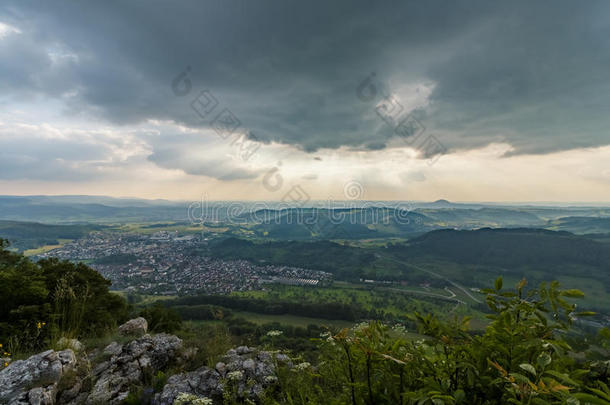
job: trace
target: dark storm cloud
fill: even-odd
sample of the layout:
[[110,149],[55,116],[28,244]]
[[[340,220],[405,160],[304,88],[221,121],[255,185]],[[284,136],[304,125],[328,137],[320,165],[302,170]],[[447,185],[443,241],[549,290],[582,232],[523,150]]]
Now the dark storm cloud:
[[[440,133],[447,148],[475,148],[501,139],[514,145],[517,153],[549,151],[610,143],[607,131],[610,82],[610,2],[526,1],[509,2],[465,1],[457,2],[439,1],[373,4],[350,2],[97,2],[14,2],[0,6],[0,20],[19,28],[23,33],[0,38],[0,88],[4,103],[43,95],[64,100],[67,114],[78,112],[96,115],[117,124],[136,123],[148,119],[171,119],[191,127],[206,126],[188,106],[199,90],[208,88],[224,107],[228,107],[258,139],[296,145],[308,151],[343,146],[383,149],[394,133],[374,112],[374,104],[356,98],[356,87],[372,70],[391,92],[402,84],[426,82],[435,84],[424,114],[427,131]],[[173,95],[169,82],[187,66],[191,66],[192,93],[182,98]],[[182,148],[154,149],[150,160],[166,168],[178,164]],[[191,165],[184,170],[195,173],[202,169]]]

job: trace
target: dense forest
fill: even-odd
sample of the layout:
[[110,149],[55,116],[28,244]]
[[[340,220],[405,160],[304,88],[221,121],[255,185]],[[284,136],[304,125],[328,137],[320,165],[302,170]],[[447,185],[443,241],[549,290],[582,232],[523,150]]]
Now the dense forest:
[[179,312],[187,319],[215,319],[210,317],[210,305],[241,311],[248,311],[265,314],[276,315],[286,314],[323,319],[333,319],[355,321],[366,318],[383,319],[385,315],[383,311],[369,310],[355,303],[333,302],[324,301],[320,302],[299,302],[284,300],[279,301],[227,295],[200,295],[183,297],[163,303]]
[[[558,266],[570,264],[598,269],[603,269],[605,264],[610,262],[610,245],[566,232],[558,232],[539,229],[518,228],[514,229],[497,229],[486,228],[472,231],[446,230],[433,231],[412,240],[405,244],[394,244],[391,251],[404,256],[434,256],[464,264],[465,263],[513,268],[523,266],[533,266],[539,269],[552,269]],[[599,275],[604,275],[606,271],[598,271]]]

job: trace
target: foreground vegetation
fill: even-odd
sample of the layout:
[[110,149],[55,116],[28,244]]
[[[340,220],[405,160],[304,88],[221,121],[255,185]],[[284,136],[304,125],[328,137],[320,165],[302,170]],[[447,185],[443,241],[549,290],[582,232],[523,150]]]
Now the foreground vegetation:
[[468,318],[456,319],[450,322],[440,322],[436,316],[415,313],[412,318],[426,338],[419,340],[408,339],[401,328],[391,328],[378,321],[364,323],[352,329],[344,329],[335,334],[326,333],[318,344],[321,351],[318,367],[311,367],[307,373],[285,373],[280,402],[294,403],[373,404],[379,403],[411,404],[608,404],[610,400],[608,384],[610,362],[607,351],[610,347],[610,335],[607,329],[602,331],[595,342],[601,346],[588,352],[589,360],[579,360],[564,337],[570,328],[570,318],[574,316],[575,305],[566,301],[570,298],[579,298],[583,294],[576,290],[560,290],[557,282],[527,290],[524,279],[513,291],[502,289],[502,279],[497,279],[494,289],[486,290],[491,322],[482,335],[476,335],[468,332]]

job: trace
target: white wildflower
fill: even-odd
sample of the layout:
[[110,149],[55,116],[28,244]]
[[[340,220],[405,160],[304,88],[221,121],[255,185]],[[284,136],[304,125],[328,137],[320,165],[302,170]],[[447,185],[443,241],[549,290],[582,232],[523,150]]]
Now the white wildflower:
[[268,384],[272,384],[276,383],[278,379],[277,378],[276,376],[269,375],[264,377],[264,382]]
[[369,325],[369,323],[367,322],[362,322],[356,325],[352,328],[355,331],[361,331],[368,327]]
[[271,330],[267,332],[267,336],[273,337],[278,336],[279,336],[284,333],[282,332],[284,331],[276,330]]
[[178,395],[174,401],[174,405],[213,405],[213,400],[209,398],[205,397],[199,397],[193,394],[183,392]]
[[233,371],[228,373],[227,375],[227,379],[231,381],[238,381],[242,379],[243,378],[243,374],[241,370],[240,372],[239,370],[237,371]]
[[393,331],[401,333],[407,333],[407,330],[404,325],[397,323],[392,328]]
[[307,369],[311,367],[311,364],[308,362],[304,362],[297,364],[295,367],[297,370],[302,371]]

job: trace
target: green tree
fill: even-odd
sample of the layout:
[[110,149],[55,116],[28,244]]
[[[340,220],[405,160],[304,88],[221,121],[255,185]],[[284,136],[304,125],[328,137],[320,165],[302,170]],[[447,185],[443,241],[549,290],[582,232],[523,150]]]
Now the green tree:
[[178,312],[174,309],[165,307],[159,303],[155,303],[154,305],[147,307],[140,311],[139,316],[143,317],[147,320],[150,330],[154,332],[161,332],[172,333],[179,329],[182,324],[182,320]]
[[46,259],[35,263],[22,255],[8,251],[8,243],[0,239],[0,342],[14,341],[23,350],[31,350],[49,343],[48,339],[64,336],[77,337],[100,334],[127,318],[127,304],[123,298],[109,291],[110,281],[106,280],[96,271],[81,263],[76,264],[55,259]]

